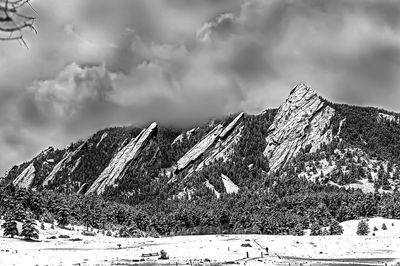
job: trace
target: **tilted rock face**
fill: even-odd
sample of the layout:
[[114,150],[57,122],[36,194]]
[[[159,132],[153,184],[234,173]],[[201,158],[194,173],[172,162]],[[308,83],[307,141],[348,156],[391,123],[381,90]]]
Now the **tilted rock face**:
[[[190,169],[188,176],[195,171],[200,171],[205,166],[218,159],[222,158],[227,159],[231,152],[233,152],[232,146],[240,140],[242,128],[240,124],[245,113],[242,112],[228,125],[224,128],[222,124],[218,125],[210,132],[198,143],[183,156],[177,163],[175,174],[185,169]],[[196,169],[190,168],[193,163],[199,160],[202,156],[202,161],[200,161]],[[175,177],[174,176],[169,182],[175,182]]]
[[199,129],[199,127],[195,128],[194,128],[188,131],[181,134],[175,138],[171,145],[173,145],[179,142],[183,142],[182,141],[184,138],[185,137],[189,139],[195,132],[195,131]]
[[218,199],[220,198],[220,194],[215,188],[209,181],[210,180],[206,180],[204,184],[205,184],[205,186],[213,192]]
[[266,138],[267,146],[263,154],[269,159],[270,167],[270,171],[275,171],[286,165],[289,161],[297,155],[301,148],[311,145],[311,152],[317,150],[322,143],[328,143],[332,141],[332,132],[330,128],[331,120],[335,113],[334,109],[326,105],[324,101],[310,88],[303,84],[294,87],[285,103],[280,107],[272,125],[270,126],[269,131],[270,132]]
[[[56,176],[59,172],[63,170],[66,165],[71,162],[71,161],[83,148],[86,144],[86,142],[83,142],[78,148],[73,151],[66,152],[62,160],[57,163],[54,167],[50,174],[46,177],[43,183],[43,186],[47,186]],[[72,171],[75,169],[74,167]]]
[[222,132],[223,131],[223,127],[222,125],[218,125],[210,132],[198,143],[187,152],[177,163],[177,171],[180,171],[186,168],[189,164],[193,162],[197,159],[211,146],[212,146]]
[[93,193],[102,194],[107,186],[110,185],[115,185],[115,182],[123,176],[125,172],[126,167],[134,160],[140,155],[140,153],[146,146],[154,135],[157,130],[158,125],[156,123],[152,123],[147,129],[143,129],[139,135],[130,141],[127,145],[120,149],[116,155],[112,158],[109,164],[91,186],[86,194]]
[[221,176],[225,189],[228,195],[229,194],[237,194],[239,190],[239,187],[230,180],[231,179],[226,176],[227,175],[221,174]]
[[100,140],[99,141],[96,146],[97,149],[101,143],[108,135],[107,133],[103,133],[103,135],[102,135]]
[[13,181],[13,185],[18,186],[18,187],[27,189],[30,188],[30,187],[34,180],[35,176],[35,168],[32,162],[27,168],[25,168],[23,172]]
[[400,118],[397,117],[393,115],[382,113],[378,113],[377,120],[380,123],[387,121],[398,124],[400,123]]

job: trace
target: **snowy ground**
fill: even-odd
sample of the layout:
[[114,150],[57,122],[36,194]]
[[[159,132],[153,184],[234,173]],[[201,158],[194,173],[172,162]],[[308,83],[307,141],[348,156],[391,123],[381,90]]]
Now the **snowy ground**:
[[[80,230],[70,231],[62,229],[40,231],[40,242],[31,242],[18,239],[0,238],[0,265],[132,265],[142,258],[142,254],[159,252],[163,249],[168,253],[170,260],[162,261],[157,261],[157,257],[145,258],[146,262],[152,262],[175,265],[184,265],[201,261],[222,262],[234,262],[250,265],[308,265],[343,265],[345,261],[349,265],[386,265],[395,265],[400,257],[400,220],[373,218],[368,221],[371,232],[369,236],[356,236],[356,229],[358,220],[343,222],[344,234],[340,236],[304,236],[300,237],[290,236],[240,235],[192,236],[157,238],[141,238],[135,239],[117,238],[100,235],[93,237],[82,235]],[[72,238],[66,239],[58,238],[60,234],[68,235]],[[265,247],[269,247],[269,256],[265,256]],[[381,229],[383,223],[387,225],[387,230]],[[82,241],[70,241],[75,238],[80,238]],[[46,239],[53,235],[58,239]],[[243,247],[242,244],[248,244],[252,247]],[[374,226],[378,227],[378,231],[373,231]],[[344,262],[336,259],[344,259]],[[248,253],[250,258],[246,259]]]

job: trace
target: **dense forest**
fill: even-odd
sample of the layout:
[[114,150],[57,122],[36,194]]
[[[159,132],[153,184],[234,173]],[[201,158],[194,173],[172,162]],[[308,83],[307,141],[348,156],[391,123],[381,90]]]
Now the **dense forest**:
[[103,230],[118,230],[121,236],[134,236],[140,232],[158,235],[173,235],[227,233],[296,234],[304,229],[327,226],[333,223],[364,217],[380,216],[390,218],[400,218],[400,193],[386,194],[375,193],[365,194],[360,191],[340,189],[336,187],[321,185],[294,177],[283,179],[266,179],[262,185],[255,189],[244,189],[237,195],[223,195],[219,200],[207,189],[200,190],[189,200],[155,200],[140,204],[130,205],[113,202],[97,196],[67,195],[48,190],[38,191],[28,191],[10,186],[1,190],[0,199],[1,213],[7,217],[11,216],[17,221],[23,221],[28,217],[51,223],[57,221],[58,225],[77,224],[89,226]]

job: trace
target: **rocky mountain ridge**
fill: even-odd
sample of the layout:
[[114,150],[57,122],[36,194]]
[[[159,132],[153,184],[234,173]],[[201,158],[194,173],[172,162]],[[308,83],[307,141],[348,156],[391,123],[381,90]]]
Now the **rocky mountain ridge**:
[[[400,130],[398,115],[381,110],[333,104],[323,99],[311,88],[302,83],[294,87],[286,100],[277,111],[267,111],[257,115],[248,115],[243,112],[205,125],[200,125],[190,130],[164,128],[153,122],[146,129],[128,128],[115,128],[99,131],[85,141],[80,141],[63,150],[47,149],[32,160],[12,168],[2,180],[3,185],[11,184],[24,188],[41,189],[45,188],[69,193],[92,194],[105,194],[119,197],[136,199],[159,196],[165,194],[167,198],[181,198],[185,195],[194,195],[204,189],[208,190],[218,198],[225,194],[235,194],[245,187],[256,185],[273,175],[277,175],[284,178],[293,172],[298,177],[317,182],[323,180],[333,185],[343,186],[353,182],[363,184],[370,174],[372,185],[382,179],[382,174],[377,174],[380,162],[384,165],[387,182],[379,181],[381,185],[385,183],[386,188],[396,186],[397,167],[400,163],[395,162],[400,156],[395,145],[388,156],[381,149],[391,141],[400,147],[397,140]],[[343,164],[350,164],[366,173],[352,178],[345,177],[355,172],[350,167],[346,168]],[[361,162],[345,159],[349,150],[362,152],[363,156],[354,157]],[[380,140],[375,138],[374,130],[379,131]],[[375,128],[371,132],[362,128],[368,126]],[[383,155],[385,159],[375,159],[376,154]]]

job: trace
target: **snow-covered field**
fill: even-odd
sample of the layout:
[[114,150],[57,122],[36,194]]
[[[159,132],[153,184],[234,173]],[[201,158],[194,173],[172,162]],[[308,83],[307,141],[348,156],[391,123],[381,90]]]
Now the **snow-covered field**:
[[[115,263],[119,265],[133,265],[135,261],[142,259],[142,254],[160,252],[163,248],[168,254],[170,260],[158,261],[157,257],[143,258],[148,262],[154,262],[162,264],[183,265],[201,261],[222,262],[234,262],[250,265],[293,265],[335,265],[337,259],[346,259],[349,265],[386,265],[395,265],[400,257],[400,220],[373,218],[368,221],[371,232],[368,236],[357,236],[355,232],[359,220],[343,222],[344,234],[340,236],[281,236],[259,235],[223,235],[201,236],[187,236],[156,238],[119,238],[109,237],[99,234],[93,237],[81,235],[82,228],[73,231],[57,228],[40,231],[40,242],[0,237],[0,265],[111,265]],[[60,234],[69,235],[69,239],[58,238]],[[265,247],[269,248],[269,255],[265,255]],[[387,230],[381,229],[383,223],[387,225]],[[57,236],[56,240],[47,238],[51,236]],[[70,241],[77,237],[82,241]],[[369,262],[357,259],[372,259]],[[373,231],[374,226],[379,230]],[[249,259],[245,259],[248,253]]]

